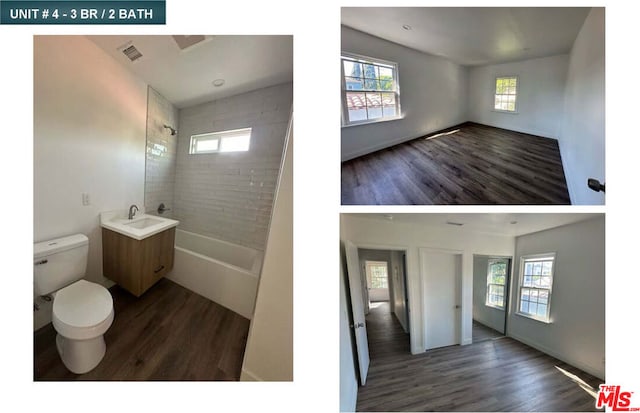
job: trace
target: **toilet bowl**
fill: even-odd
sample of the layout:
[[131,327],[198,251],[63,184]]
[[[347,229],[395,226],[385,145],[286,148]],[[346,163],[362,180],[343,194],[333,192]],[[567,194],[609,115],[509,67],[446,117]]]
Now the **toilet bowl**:
[[83,233],[34,244],[34,284],[36,296],[53,295],[52,324],[57,332],[56,343],[57,349],[64,364],[71,372],[78,374],[86,373],[96,367],[105,355],[106,345],[103,336],[114,320],[113,300],[108,290],[100,285],[83,279],[86,270],[88,253],[88,239]]
[[56,338],[57,349],[64,364],[69,370],[77,374],[83,374],[93,369],[100,363],[106,351],[106,346],[103,335],[112,324],[114,317],[113,302],[109,291],[101,285],[83,280],[80,280],[56,292],[54,296],[52,321],[54,327],[58,334]]

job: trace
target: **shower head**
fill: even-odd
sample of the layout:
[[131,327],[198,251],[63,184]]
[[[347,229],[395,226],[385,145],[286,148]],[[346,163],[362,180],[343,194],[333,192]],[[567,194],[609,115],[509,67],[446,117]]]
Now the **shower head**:
[[165,125],[162,126],[166,129],[170,129],[172,137],[173,135],[174,137],[177,133],[177,130],[170,126],[165,124]]

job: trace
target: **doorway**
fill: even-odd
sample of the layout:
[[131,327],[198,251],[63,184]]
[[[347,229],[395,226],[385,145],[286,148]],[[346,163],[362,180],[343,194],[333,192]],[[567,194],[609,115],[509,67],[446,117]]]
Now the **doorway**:
[[359,247],[345,240],[345,254],[348,286],[352,316],[352,333],[355,339],[358,367],[361,385],[365,385],[369,362],[395,354],[406,354],[411,352],[408,301],[407,291],[406,250],[399,247],[373,247],[363,246]]
[[473,255],[473,304],[472,339],[473,343],[505,337],[507,326],[507,311],[509,307],[509,289],[512,261],[512,257],[483,255]]

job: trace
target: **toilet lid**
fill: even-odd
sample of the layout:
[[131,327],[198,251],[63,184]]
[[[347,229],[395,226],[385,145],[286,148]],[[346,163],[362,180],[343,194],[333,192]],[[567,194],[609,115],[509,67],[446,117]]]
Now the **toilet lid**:
[[65,324],[76,327],[92,327],[105,321],[113,309],[113,300],[108,290],[101,285],[83,280],[80,280],[58,291],[55,296],[53,306],[53,311],[56,317]]

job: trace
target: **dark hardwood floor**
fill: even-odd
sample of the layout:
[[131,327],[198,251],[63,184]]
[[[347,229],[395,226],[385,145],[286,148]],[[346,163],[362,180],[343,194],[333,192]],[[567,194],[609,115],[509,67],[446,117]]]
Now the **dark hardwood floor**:
[[85,375],[77,375],[68,371],[60,359],[55,344],[56,333],[51,323],[34,333],[34,380],[43,380],[239,380],[249,326],[249,320],[166,279],[162,279],[138,299],[116,285],[110,289],[114,302],[115,317],[112,325],[105,335],[107,349],[105,357],[95,369]]
[[507,337],[464,346],[454,346],[437,349],[413,356],[409,351],[409,336],[403,332],[399,323],[391,313],[388,305],[372,308],[366,319],[371,361],[366,385],[358,388],[357,411],[595,411],[595,399],[581,387],[597,389],[601,381],[569,365]]
[[342,204],[367,205],[490,204],[570,204],[569,197],[557,140],[471,123],[466,123],[449,129],[452,133],[434,137],[423,137],[344,162],[342,166]]
[[473,319],[472,328],[472,340],[474,344],[481,341],[490,340],[498,338],[504,337],[504,335],[498,331],[491,328],[480,323]]

